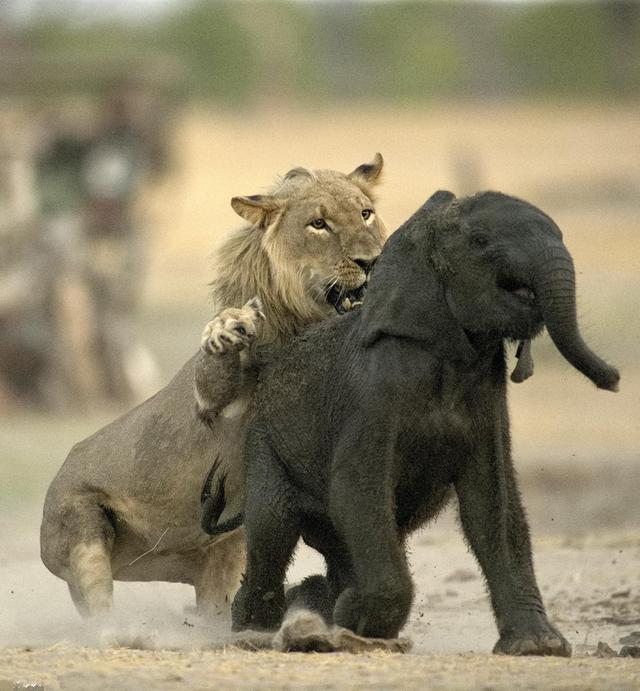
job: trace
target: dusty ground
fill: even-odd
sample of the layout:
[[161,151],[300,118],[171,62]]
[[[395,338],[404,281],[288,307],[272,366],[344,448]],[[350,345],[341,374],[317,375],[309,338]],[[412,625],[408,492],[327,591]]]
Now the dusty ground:
[[[2,523],[9,528],[9,557],[0,569],[2,625],[0,640],[0,683],[37,682],[48,688],[94,689],[181,688],[426,688],[519,688],[632,689],[640,687],[640,660],[627,658],[599,659],[593,656],[599,640],[619,651],[620,638],[640,629],[640,554],[638,509],[608,516],[619,527],[607,529],[597,485],[577,496],[568,485],[554,498],[576,507],[580,520],[567,525],[535,481],[525,483],[533,527],[538,578],[551,617],[574,646],[574,659],[514,659],[489,655],[497,636],[481,578],[457,531],[452,511],[441,518],[435,526],[420,533],[412,543],[412,564],[418,592],[410,621],[404,632],[414,643],[410,654],[287,654],[238,650],[231,643],[227,620],[203,621],[193,614],[190,588],[165,584],[116,584],[116,597],[119,613],[113,621],[101,627],[84,624],[74,612],[64,585],[47,572],[37,559],[36,526],[17,528],[13,519]],[[320,567],[319,559],[308,550],[301,549],[290,576],[291,581]],[[606,490],[611,497],[624,497],[626,490],[613,484]],[[629,477],[638,489],[640,476],[636,467]]]
[[[202,621],[193,614],[193,594],[188,587],[165,584],[116,584],[117,616],[101,628],[85,624],[77,617],[63,583],[47,572],[38,558],[38,527],[44,491],[71,445],[115,416],[118,411],[93,411],[49,417],[26,410],[0,420],[0,545],[0,691],[35,682],[50,688],[94,689],[163,688],[470,688],[639,689],[640,660],[592,656],[599,640],[619,651],[621,638],[640,630],[640,349],[638,336],[640,235],[637,227],[640,193],[640,131],[635,104],[624,107],[444,107],[421,111],[357,110],[334,112],[274,112],[268,115],[192,114],[178,127],[178,167],[170,179],[147,197],[154,256],[140,329],[157,354],[165,379],[191,354],[208,311],[205,284],[209,278],[206,257],[215,239],[236,222],[227,200],[231,195],[262,192],[274,175],[298,164],[351,169],[380,149],[387,159],[387,180],[378,206],[392,229],[439,186],[467,192],[466,187],[491,187],[521,195],[539,204],[559,221],[578,267],[580,310],[588,339],[622,370],[621,393],[613,395],[596,390],[564,363],[545,339],[534,345],[537,370],[532,380],[511,390],[514,448],[532,526],[537,575],[550,615],[575,648],[572,660],[504,658],[488,654],[497,638],[481,577],[458,532],[453,507],[435,524],[416,535],[410,547],[417,597],[405,634],[415,643],[411,654],[308,655],[242,651],[231,645],[228,620]],[[291,581],[320,568],[318,556],[302,548],[289,575]]]

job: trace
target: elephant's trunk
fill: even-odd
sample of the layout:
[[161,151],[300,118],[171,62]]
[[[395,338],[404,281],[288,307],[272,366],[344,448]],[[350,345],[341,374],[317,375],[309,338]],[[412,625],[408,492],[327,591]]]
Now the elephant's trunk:
[[618,371],[598,357],[585,343],[578,329],[576,307],[575,275],[572,258],[562,243],[548,245],[536,263],[532,287],[541,310],[550,337],[562,355],[577,369],[590,379],[597,387],[617,392],[620,378]]

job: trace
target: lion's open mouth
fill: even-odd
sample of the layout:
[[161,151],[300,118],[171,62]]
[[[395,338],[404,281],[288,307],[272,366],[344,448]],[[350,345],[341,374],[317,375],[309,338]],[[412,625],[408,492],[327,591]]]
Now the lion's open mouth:
[[361,286],[355,289],[348,290],[338,284],[334,284],[327,293],[326,298],[327,302],[333,306],[338,314],[342,314],[360,306],[366,291],[366,283],[363,283]]

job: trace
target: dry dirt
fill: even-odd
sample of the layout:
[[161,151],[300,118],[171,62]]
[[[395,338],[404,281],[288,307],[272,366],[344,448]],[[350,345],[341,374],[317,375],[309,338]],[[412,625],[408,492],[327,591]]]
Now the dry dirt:
[[[209,277],[206,256],[216,238],[237,222],[227,203],[230,195],[262,192],[276,173],[300,164],[349,170],[381,150],[388,167],[379,209],[392,229],[438,187],[466,193],[469,186],[501,189],[537,202],[559,222],[578,265],[580,309],[588,340],[622,370],[621,393],[614,395],[596,390],[560,359],[545,339],[534,345],[537,372],[530,382],[510,388],[514,448],[532,528],[537,575],[550,616],[574,646],[573,659],[519,659],[490,655],[497,636],[480,574],[457,529],[454,507],[413,539],[410,550],[417,598],[404,634],[415,644],[410,654],[289,654],[240,650],[232,645],[227,618],[205,622],[194,615],[191,588],[167,584],[116,584],[117,615],[105,625],[88,625],[76,615],[64,584],[46,571],[38,557],[38,525],[45,490],[72,443],[93,431],[120,411],[101,411],[53,417],[27,411],[0,420],[1,523],[0,606],[0,691],[36,684],[49,688],[87,689],[260,688],[469,688],[640,689],[640,659],[594,657],[599,640],[619,651],[621,638],[640,630],[640,421],[639,269],[640,129],[636,103],[628,106],[441,106],[423,110],[362,108],[322,112],[270,110],[269,114],[193,113],[180,123],[176,137],[177,167],[168,180],[145,197],[153,255],[141,328],[147,341],[156,347],[165,378],[194,350],[202,323],[209,317],[205,285]],[[293,581],[322,567],[317,555],[302,547],[288,577]]]
[[[76,615],[63,584],[48,573],[37,559],[36,525],[18,528],[14,519],[4,523],[11,536],[9,558],[0,569],[1,583],[0,690],[17,683],[39,683],[48,688],[93,689],[184,688],[515,688],[634,689],[640,687],[640,660],[628,658],[599,659],[594,650],[600,640],[619,651],[622,637],[640,629],[640,551],[637,508],[619,528],[607,530],[595,496],[583,501],[580,528],[563,525],[561,535],[555,531],[556,512],[535,483],[527,483],[526,492],[533,524],[538,578],[551,617],[574,646],[574,659],[515,659],[489,654],[497,637],[484,587],[474,560],[464,547],[451,511],[414,539],[410,550],[417,595],[411,619],[403,634],[414,642],[410,654],[368,653],[306,654],[240,650],[233,645],[227,619],[203,621],[193,613],[193,597],[189,587],[165,584],[116,584],[117,616],[105,625],[88,625]],[[321,567],[319,559],[309,549],[301,548],[289,577],[292,581]],[[570,482],[561,495],[564,502],[575,504]],[[37,516],[35,508],[23,520]],[[584,508],[589,503],[596,513]],[[615,497],[614,485],[608,491]]]

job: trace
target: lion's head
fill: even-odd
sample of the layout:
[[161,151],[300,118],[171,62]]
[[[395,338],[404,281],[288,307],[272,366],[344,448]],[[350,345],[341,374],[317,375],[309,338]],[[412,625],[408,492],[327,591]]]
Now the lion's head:
[[383,164],[382,156],[377,153],[372,163],[361,165],[348,175],[332,170],[312,170],[296,168],[288,172],[268,194],[232,198],[232,208],[249,223],[226,241],[218,251],[217,276],[213,283],[214,295],[218,308],[240,305],[257,294],[263,299],[269,327],[265,332],[265,339],[277,340],[296,331],[305,324],[325,318],[335,311],[349,309],[361,299],[370,268],[382,249],[386,231],[374,208],[373,188],[379,180]]

